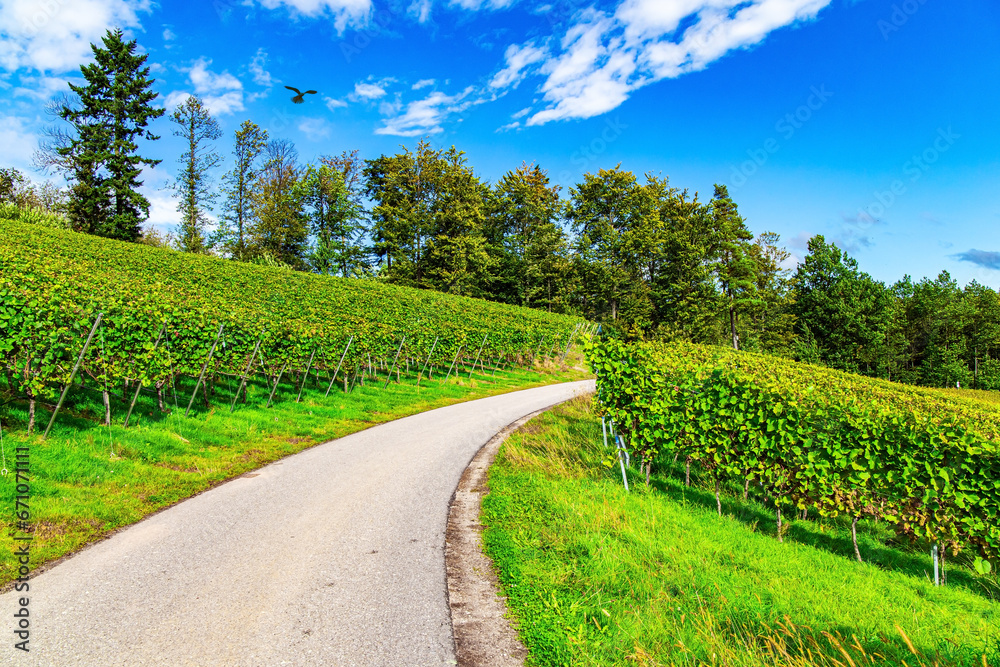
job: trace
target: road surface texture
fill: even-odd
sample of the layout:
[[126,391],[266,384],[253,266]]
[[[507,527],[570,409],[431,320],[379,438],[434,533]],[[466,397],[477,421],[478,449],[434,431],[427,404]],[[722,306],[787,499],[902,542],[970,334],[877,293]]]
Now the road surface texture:
[[1,665],[167,665],[330,666],[375,665],[414,667],[456,664],[443,555],[449,502],[468,463],[491,436],[524,415],[594,389],[593,380],[537,388],[450,406],[384,424],[301,452],[215,488],[153,516],[89,548],[31,580],[30,601],[31,627],[30,654],[14,649],[13,617],[19,593],[0,595]]

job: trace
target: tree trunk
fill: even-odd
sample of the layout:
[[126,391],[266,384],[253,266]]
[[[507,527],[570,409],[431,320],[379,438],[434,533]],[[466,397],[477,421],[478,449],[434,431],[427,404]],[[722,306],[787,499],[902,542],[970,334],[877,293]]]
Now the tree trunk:
[[690,482],[690,478],[691,456],[686,457],[685,478],[685,486],[690,487],[691,483]]
[[155,385],[158,407],[161,413],[166,412],[163,398],[163,388],[165,381],[158,381]]
[[646,471],[645,469],[646,475],[646,485],[648,488],[650,484],[651,462],[647,461],[645,465]]
[[857,538],[857,534],[856,527],[858,522],[859,516],[854,516],[852,520],[852,525],[851,529],[852,539],[853,546],[856,558],[859,563],[863,562],[858,545]]
[[743,492],[743,500],[747,500],[748,498],[748,493],[750,481],[748,477],[747,479],[746,477]]
[[782,515],[780,507],[777,507],[776,517],[777,533],[778,541],[783,543],[782,530]]

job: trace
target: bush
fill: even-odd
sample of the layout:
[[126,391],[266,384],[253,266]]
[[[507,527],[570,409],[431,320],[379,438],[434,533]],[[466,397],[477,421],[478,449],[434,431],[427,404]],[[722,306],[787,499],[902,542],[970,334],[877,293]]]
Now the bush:
[[12,202],[2,202],[0,206],[0,218],[23,223],[31,224],[47,228],[62,229],[72,229],[69,220],[63,215],[32,206],[28,207],[20,207]]

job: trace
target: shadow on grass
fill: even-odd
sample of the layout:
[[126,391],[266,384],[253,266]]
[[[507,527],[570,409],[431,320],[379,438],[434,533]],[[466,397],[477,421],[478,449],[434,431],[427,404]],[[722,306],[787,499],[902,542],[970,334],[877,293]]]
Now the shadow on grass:
[[[926,552],[914,550],[919,545],[899,544],[895,534],[884,525],[878,525],[869,519],[858,523],[858,537],[859,549],[865,562],[884,570],[897,572],[926,581],[932,579],[933,565],[928,546]],[[856,561],[850,533],[850,523],[846,517],[817,520],[796,518],[783,512],[783,539],[814,547]],[[667,477],[654,476],[650,481],[650,487],[674,501],[698,506],[713,513],[718,512],[714,491],[700,486],[698,476],[692,468],[692,486],[684,486],[684,465],[673,465],[666,471]],[[774,509],[766,507],[761,499],[752,496],[746,501],[725,491],[742,494],[742,489],[724,488],[721,500],[723,516],[728,516],[758,532],[773,536],[777,535],[776,515]],[[958,587],[993,602],[1000,600],[1000,587],[996,583],[976,576],[966,567],[954,567],[946,559],[946,585]],[[645,484],[633,470],[636,477],[630,483]],[[969,559],[967,555],[960,554],[959,564]]]

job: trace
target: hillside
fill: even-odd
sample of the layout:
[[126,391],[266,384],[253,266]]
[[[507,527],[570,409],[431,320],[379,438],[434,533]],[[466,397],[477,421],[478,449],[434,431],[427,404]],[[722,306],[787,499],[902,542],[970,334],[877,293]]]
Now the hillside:
[[35,394],[48,392],[66,376],[98,313],[104,313],[99,337],[100,353],[87,353],[83,370],[94,378],[110,382],[139,379],[148,384],[178,374],[196,375],[217,341],[210,371],[240,374],[260,339],[259,354],[271,375],[284,366],[304,368],[311,357],[316,369],[334,371],[348,346],[343,368],[400,358],[430,358],[430,363],[447,365],[459,355],[509,361],[565,348],[580,319],[457,296],[366,281],[330,278],[130,244],[0,220],[0,358],[7,369],[22,369],[24,389]]

